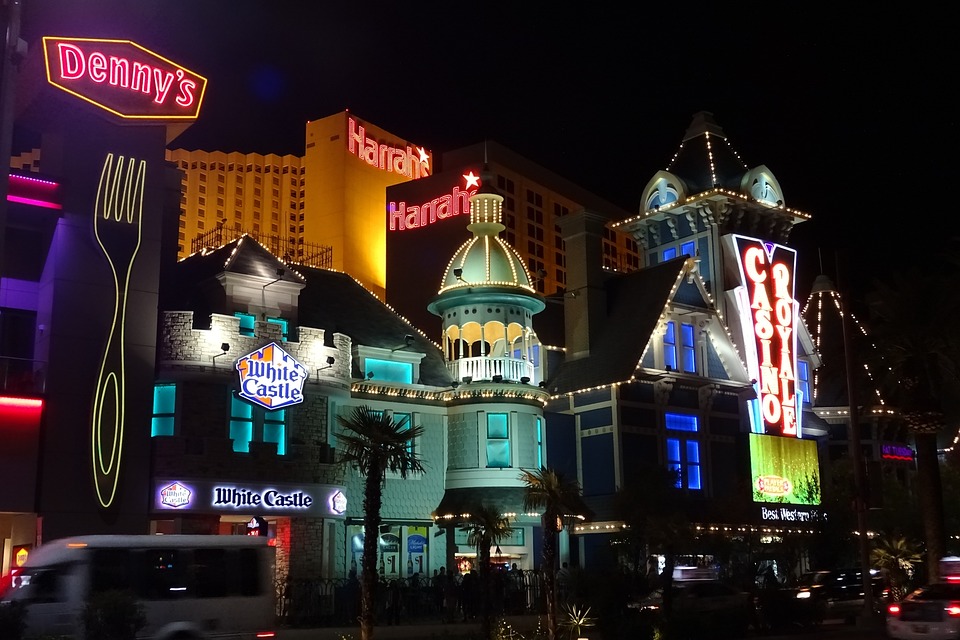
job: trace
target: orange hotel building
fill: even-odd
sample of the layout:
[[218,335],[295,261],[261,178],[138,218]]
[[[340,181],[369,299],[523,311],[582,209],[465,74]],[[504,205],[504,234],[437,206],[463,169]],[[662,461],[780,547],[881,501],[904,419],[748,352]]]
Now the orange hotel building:
[[[330,268],[348,273],[381,299],[386,300],[387,274],[387,188],[442,173],[444,167],[434,167],[434,153],[378,127],[346,110],[308,123],[305,128],[305,147],[303,156],[181,149],[168,150],[166,157],[182,170],[178,254],[181,259],[202,249],[219,246],[247,232],[288,263]],[[586,204],[571,196],[570,183],[538,166],[534,176],[526,169],[537,166],[528,161],[521,163],[497,163],[497,180],[504,185],[515,185],[520,193],[513,212],[507,207],[508,220],[517,220],[516,227],[509,229],[510,239],[533,273],[543,272],[536,287],[547,296],[564,288],[564,251],[554,219]],[[641,265],[637,244],[628,236],[610,229],[605,238],[605,267],[630,272]],[[610,205],[602,212],[614,220],[626,219],[631,213]],[[451,169],[459,171],[464,163],[456,150],[443,155],[451,157]],[[528,220],[526,192],[532,192],[533,219]],[[450,255],[448,250],[438,248],[441,255]]]

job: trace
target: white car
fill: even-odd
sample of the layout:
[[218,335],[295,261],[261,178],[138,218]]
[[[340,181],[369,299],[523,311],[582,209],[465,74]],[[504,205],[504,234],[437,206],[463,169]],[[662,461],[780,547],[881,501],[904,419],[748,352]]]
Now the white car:
[[888,637],[900,640],[924,639],[931,640],[960,639],[960,582],[951,582],[934,583],[918,588],[907,596],[902,601],[889,604],[887,608],[886,626]]

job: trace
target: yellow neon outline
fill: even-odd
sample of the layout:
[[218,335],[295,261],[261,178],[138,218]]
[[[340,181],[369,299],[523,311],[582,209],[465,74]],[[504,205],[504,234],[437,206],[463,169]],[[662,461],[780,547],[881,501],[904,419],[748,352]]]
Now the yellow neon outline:
[[[207,78],[177,63],[130,40],[113,39],[42,36],[45,68],[48,83],[95,106],[124,119],[137,120],[196,120],[199,116],[208,82]],[[194,115],[128,115],[115,110],[54,81],[52,77],[47,44],[47,40],[54,41],[79,42],[92,42],[122,44],[129,44],[177,68],[189,73],[204,81],[198,97],[196,109]]]
[[[119,479],[125,419],[125,322],[127,297],[133,265],[138,254],[142,237],[141,223],[143,199],[146,177],[146,161],[130,158],[124,170],[124,157],[119,155],[114,165],[114,153],[107,153],[102,170],[93,212],[95,237],[111,270],[115,294],[113,318],[106,342],[94,396],[91,430],[91,453],[94,484],[99,502],[105,509],[113,503]],[[133,224],[136,229],[136,241],[129,259],[121,263],[125,271],[122,291],[114,258],[101,239],[98,229],[99,224]],[[108,461],[105,465],[102,439],[104,398],[108,398],[112,388],[115,411],[112,417],[113,433]],[[110,361],[117,350],[119,364]],[[119,373],[112,368],[108,372],[108,363],[119,368]],[[118,333],[118,342],[113,342]],[[106,418],[109,425],[111,416]]]

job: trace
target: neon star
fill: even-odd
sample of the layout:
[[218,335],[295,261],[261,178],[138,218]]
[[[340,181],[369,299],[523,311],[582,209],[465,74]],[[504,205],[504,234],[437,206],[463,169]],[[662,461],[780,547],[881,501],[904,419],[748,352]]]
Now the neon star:
[[417,147],[417,150],[420,156],[420,162],[425,163],[429,161],[429,155],[427,151],[422,147]]
[[480,177],[475,175],[471,169],[470,174],[464,174],[463,177],[466,182],[466,188],[468,189],[472,186],[479,187]]

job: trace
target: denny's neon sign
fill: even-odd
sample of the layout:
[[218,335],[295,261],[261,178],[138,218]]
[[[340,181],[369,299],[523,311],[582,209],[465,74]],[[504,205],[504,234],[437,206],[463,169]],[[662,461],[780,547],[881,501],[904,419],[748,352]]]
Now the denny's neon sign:
[[772,243],[735,235],[733,239],[740,270],[742,287],[738,288],[737,294],[744,331],[746,356],[749,373],[757,380],[759,401],[759,416],[762,420],[762,433],[800,437],[798,413],[801,402],[796,383],[796,336],[798,304],[794,298],[795,250]]
[[197,119],[207,83],[205,78],[129,40],[49,37],[43,37],[43,47],[48,83],[122,118],[159,121]]

